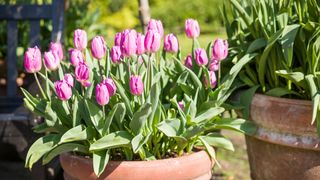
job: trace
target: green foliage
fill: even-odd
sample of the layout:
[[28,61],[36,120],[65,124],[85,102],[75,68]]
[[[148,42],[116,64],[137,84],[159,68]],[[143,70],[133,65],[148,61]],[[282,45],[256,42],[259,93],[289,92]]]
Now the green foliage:
[[320,2],[313,0],[308,0],[304,1],[296,0],[286,0],[282,1],[270,0],[253,1],[249,0],[229,0],[232,12],[231,19],[226,12],[223,12],[224,19],[231,51],[229,61],[236,64],[242,63],[238,60],[253,52],[257,54],[253,61],[246,62],[244,67],[239,74],[239,78],[242,83],[249,87],[253,87],[260,86],[259,91],[273,96],[295,98],[309,99],[313,101],[313,113],[312,124],[317,118],[318,132],[320,132],[319,123],[320,105],[319,101],[320,87],[320,68],[319,64],[320,58],[320,21],[319,16]]

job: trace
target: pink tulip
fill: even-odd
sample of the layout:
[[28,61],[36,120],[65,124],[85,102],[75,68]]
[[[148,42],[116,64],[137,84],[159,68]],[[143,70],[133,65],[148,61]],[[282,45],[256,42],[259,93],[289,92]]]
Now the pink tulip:
[[53,51],[53,53],[50,49],[50,51],[44,53],[44,61],[46,68],[52,71],[56,70],[59,66],[60,64],[60,60],[56,51]]
[[186,57],[185,62],[185,66],[190,69],[192,69],[192,57],[190,54]]
[[104,80],[103,83],[104,84],[105,84],[108,90],[110,96],[113,96],[116,92],[117,88],[114,82],[111,78],[108,78]]
[[91,43],[91,52],[94,58],[98,59],[99,60],[104,57],[104,56],[106,53],[106,44],[104,38],[101,36],[97,36],[95,37],[94,37]]
[[185,106],[184,107],[184,102],[183,101],[179,101],[178,104],[179,108],[183,110],[184,110]]
[[50,45],[50,51],[55,52],[57,54],[60,61],[63,60],[64,55],[63,51],[62,44],[58,42],[54,43],[55,42],[51,42]]
[[175,53],[177,53],[179,48],[179,45],[178,40],[174,34],[169,34],[165,36],[164,41],[164,50],[168,52]]
[[203,49],[199,48],[195,50],[195,60],[198,65],[199,66],[206,65],[208,63],[208,59],[206,51]]
[[137,39],[136,44],[137,42],[137,47],[136,54],[141,55],[145,53],[145,48],[144,44],[145,36],[143,34],[139,33],[137,35]]
[[114,40],[114,46],[118,46],[121,47],[122,32],[117,32],[119,33],[116,33]]
[[191,19],[187,19],[185,22],[185,32],[187,36],[187,37],[192,38],[197,38],[200,34],[200,28],[197,20]]
[[212,50],[212,54],[213,58],[218,60],[220,61],[224,59],[228,56],[228,42],[226,40],[218,39],[220,38],[216,39],[213,45]]
[[70,85],[64,80],[59,80],[61,81],[56,81],[54,84],[55,90],[57,95],[60,100],[65,101],[71,98],[72,94],[72,90]]
[[146,34],[144,43],[146,51],[149,52],[155,53],[156,52],[159,50],[161,41],[161,37],[159,33],[153,30],[148,30]]
[[71,74],[65,74],[64,77],[64,79],[69,86],[73,87],[74,85],[74,80]]
[[122,54],[126,57],[131,57],[129,56],[135,55],[137,49],[137,45],[136,41],[137,37],[137,32],[135,30],[131,29],[126,29],[128,30],[123,31],[122,35],[121,44],[121,50]]
[[80,62],[84,62],[84,56],[82,52],[80,50],[76,49],[72,49],[69,51],[70,57],[70,61],[73,66],[77,66],[79,63]]
[[113,46],[111,49],[110,53],[111,59],[113,63],[117,64],[121,63],[121,54],[122,56],[121,52],[121,48],[118,46]]
[[90,69],[89,68],[84,62],[78,62],[80,63],[76,66],[75,71],[76,80],[80,82],[83,86],[88,87],[86,86],[90,85],[90,83],[88,84]]
[[41,62],[41,53],[37,46],[33,47],[35,48],[28,48],[24,55],[24,64],[25,70],[29,73],[35,73],[41,70],[42,63]]
[[132,75],[130,78],[130,85],[129,83],[131,93],[134,95],[138,96],[142,94],[144,90],[144,86],[141,78],[139,75]]
[[[214,71],[209,71],[209,75],[210,83],[211,88],[214,88],[216,86],[217,82],[216,76]],[[207,87],[208,89],[209,86],[208,82],[206,78],[204,78],[204,83],[205,87]]]
[[207,68],[211,71],[218,71],[219,69],[219,60],[213,59],[212,58],[209,64],[209,68]]
[[74,47],[79,50],[81,51],[85,49],[87,46],[87,34],[84,30],[78,29],[74,31]]
[[98,104],[102,106],[108,104],[110,98],[109,95],[107,87],[104,83],[99,83],[96,87],[96,100]]
[[164,33],[162,22],[159,20],[151,19],[148,24],[148,30],[154,30],[160,34],[160,37],[163,37]]

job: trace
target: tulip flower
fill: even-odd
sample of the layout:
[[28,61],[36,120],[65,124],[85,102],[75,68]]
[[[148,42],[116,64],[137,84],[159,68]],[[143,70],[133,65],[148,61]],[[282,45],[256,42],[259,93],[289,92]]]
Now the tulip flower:
[[185,61],[185,66],[190,69],[192,69],[192,57],[190,53],[186,58]]
[[73,87],[74,85],[74,80],[71,74],[65,74],[64,77],[64,79],[69,86]]
[[101,36],[97,36],[95,37],[94,37],[91,43],[91,52],[94,58],[98,59],[98,60],[102,58],[103,58],[106,53],[106,44],[104,38]]
[[80,63],[76,66],[75,71],[76,80],[80,82],[83,86],[87,87],[91,84],[89,82],[88,84],[89,76],[89,72],[90,70],[88,66],[83,62],[78,62]]
[[121,44],[122,34],[123,33],[119,32],[117,33],[116,34],[114,40],[114,46],[118,46],[121,47]]
[[74,31],[74,47],[79,50],[81,51],[85,49],[87,46],[87,34],[84,30],[78,29]]
[[[209,75],[210,83],[211,88],[214,88],[216,86],[217,82],[216,76],[214,71],[209,71]],[[208,78],[204,78],[204,83],[205,87],[207,87],[208,89],[209,85],[207,79]]]
[[25,70],[29,73],[35,73],[41,70],[42,63],[41,62],[41,53],[38,47],[36,46],[33,48],[28,48],[24,55],[24,64]]
[[71,98],[72,94],[72,90],[71,87],[66,80],[59,80],[61,81],[56,81],[54,84],[55,90],[57,95],[60,100],[65,101]]
[[130,85],[129,83],[131,93],[134,95],[138,96],[142,94],[144,90],[144,86],[141,78],[139,75],[132,75],[130,78]]
[[219,60],[214,59],[210,59],[212,60],[210,61],[208,69],[211,71],[218,71],[219,69]]
[[159,20],[151,19],[148,24],[148,28],[147,29],[149,30],[153,30],[159,33],[161,38],[162,36],[163,38],[164,32],[162,22]]
[[195,60],[198,65],[199,66],[206,65],[208,63],[208,59],[207,54],[205,50],[201,48],[199,48],[195,50]]
[[183,101],[179,101],[178,104],[179,108],[183,110],[184,110],[185,106],[184,107],[184,102]]
[[108,90],[110,96],[113,96],[116,92],[117,88],[114,82],[111,78],[108,78],[103,81],[103,82],[106,86]]
[[121,48],[118,46],[113,46],[111,49],[110,53],[111,59],[113,63],[117,64],[121,62],[121,54],[122,56],[121,52]]
[[55,52],[57,54],[60,61],[63,60],[64,55],[63,52],[62,44],[58,42],[54,43],[55,42],[51,42],[50,45],[50,51]]
[[136,39],[137,47],[136,54],[141,55],[145,53],[145,48],[144,44],[145,36],[143,34],[139,33],[137,35],[137,41]]
[[165,36],[164,41],[164,49],[166,52],[177,53],[179,48],[179,45],[178,40],[174,34],[169,34]]
[[56,70],[59,66],[60,64],[60,60],[56,51],[52,52],[51,50],[49,51],[44,53],[44,61],[46,68],[52,71]]
[[146,51],[149,52],[155,53],[156,52],[159,50],[161,41],[161,37],[159,33],[153,30],[148,30],[145,37],[144,43]]
[[228,54],[228,42],[225,40],[224,40],[217,38],[219,39],[216,39],[212,47],[212,54],[213,58],[220,61],[226,58]]
[[191,19],[187,19],[185,22],[185,32],[187,36],[187,37],[192,38],[197,38],[200,34],[200,28],[197,20]]
[[136,40],[137,38],[137,33],[136,31],[131,29],[126,29],[128,30],[123,31],[122,35],[121,44],[121,50],[122,54],[126,57],[129,57],[136,54],[137,46]]
[[76,49],[72,49],[69,51],[70,57],[70,61],[73,66],[77,66],[79,63],[80,62],[84,62],[84,56],[82,52],[80,50]]
[[108,104],[110,97],[109,98],[109,93],[107,87],[104,83],[99,83],[96,87],[96,100],[98,104],[102,106]]

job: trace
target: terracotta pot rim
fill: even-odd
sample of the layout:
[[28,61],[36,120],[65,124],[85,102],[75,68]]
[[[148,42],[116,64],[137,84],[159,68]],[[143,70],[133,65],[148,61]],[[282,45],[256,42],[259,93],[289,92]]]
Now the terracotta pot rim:
[[299,105],[312,106],[312,102],[311,100],[299,99],[286,98],[280,97],[271,96],[260,93],[255,93],[254,97],[255,95],[257,98],[262,97],[266,97],[270,99],[272,101],[273,101],[285,104],[294,104]]

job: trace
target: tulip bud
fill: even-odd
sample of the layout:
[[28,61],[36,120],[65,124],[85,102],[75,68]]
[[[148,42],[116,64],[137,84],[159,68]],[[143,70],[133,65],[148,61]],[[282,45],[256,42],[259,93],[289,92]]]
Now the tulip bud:
[[102,58],[103,58],[106,53],[106,44],[104,38],[101,36],[97,36],[95,37],[94,37],[91,43],[91,52],[94,58],[98,59],[98,60]]
[[117,88],[114,82],[111,78],[108,78],[103,81],[103,82],[106,86],[108,90],[110,96],[113,96],[116,92]]
[[[213,89],[216,85],[217,81],[216,76],[214,71],[209,71],[209,76],[211,89],[212,87]],[[208,78],[204,78],[204,83],[205,87],[207,87],[208,89],[209,85],[207,79]]]
[[183,101],[179,101],[178,104],[179,108],[183,110],[184,110],[185,106],[184,107],[184,102]]
[[61,81],[56,81],[54,84],[55,90],[57,95],[60,100],[65,101],[71,98],[72,94],[72,90],[70,85],[64,80],[59,80]]
[[213,58],[218,60],[220,61],[224,59],[228,56],[228,42],[226,40],[218,39],[220,38],[216,39],[213,45],[212,50],[212,54]]
[[85,49],[87,46],[87,34],[84,30],[78,29],[74,31],[74,47],[79,50],[81,51]]
[[206,65],[208,63],[208,59],[206,51],[203,49],[199,48],[195,50],[195,60],[198,65],[199,66]]
[[190,54],[186,57],[185,62],[185,66],[190,69],[192,69],[192,57]]
[[113,63],[117,64],[121,62],[121,54],[122,56],[121,52],[121,48],[118,46],[113,46],[111,49],[110,53],[111,59]]
[[165,36],[164,41],[164,50],[168,52],[175,53],[177,53],[179,48],[179,45],[178,40],[174,34],[169,34]]
[[200,34],[200,28],[197,20],[191,19],[187,19],[185,22],[185,32],[187,36],[187,37],[192,38],[197,38]]
[[209,68],[207,68],[211,71],[218,71],[219,69],[219,60],[213,59],[212,58],[209,64]]
[[106,85],[103,83],[99,83],[96,87],[96,100],[98,104],[102,106],[108,104],[110,96],[109,98],[109,95],[108,90]]
[[137,37],[137,32],[134,30],[128,29],[124,31],[123,31],[122,35],[121,46],[121,51],[124,56],[129,57],[133,55],[135,55],[137,49],[137,45],[136,41]]
[[60,63],[60,62],[57,52],[56,52],[48,51],[50,52],[45,52],[44,55],[44,61],[46,68],[52,71],[56,70],[59,67]]
[[88,86],[89,74],[90,69],[89,68],[84,62],[78,62],[80,63],[76,66],[75,71],[76,80],[80,82],[83,86],[87,87]]
[[139,75],[132,75],[130,78],[130,85],[129,83],[131,93],[134,95],[138,96],[142,94],[144,90],[144,86],[141,78]]
[[123,33],[119,32],[117,33],[116,34],[114,40],[114,46],[118,46],[121,47],[121,44],[122,34]]
[[143,34],[139,33],[137,35],[137,47],[136,54],[141,55],[145,53],[145,48],[144,44],[145,36]]
[[148,24],[148,28],[147,28],[149,32],[149,30],[153,30],[159,33],[161,38],[162,36],[163,38],[164,32],[162,22],[159,20],[151,19]]
[[57,54],[60,61],[63,60],[64,55],[63,52],[62,44],[58,42],[54,43],[55,42],[51,42],[50,45],[50,51],[51,51]]
[[155,53],[156,52],[159,50],[161,41],[161,37],[159,33],[153,30],[148,30],[145,37],[144,43],[146,51],[149,52]]
[[74,85],[74,80],[71,74],[65,74],[64,77],[64,79],[69,86],[73,87]]
[[70,57],[70,61],[73,66],[76,66],[80,63],[78,62],[84,62],[84,56],[80,50],[76,49],[72,49],[69,51]]
[[41,62],[41,53],[37,46],[33,47],[35,48],[28,48],[24,55],[24,64],[25,70],[29,73],[35,73],[41,70],[42,63]]

